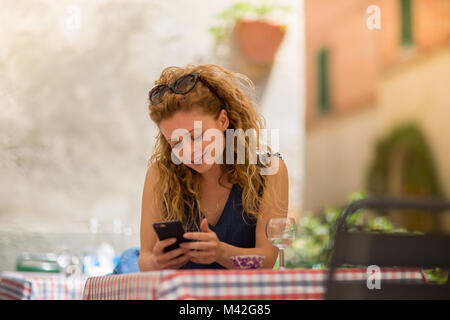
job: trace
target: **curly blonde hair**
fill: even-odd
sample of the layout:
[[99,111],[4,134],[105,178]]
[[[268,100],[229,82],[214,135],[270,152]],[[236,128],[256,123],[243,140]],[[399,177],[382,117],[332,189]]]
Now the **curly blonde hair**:
[[[258,148],[270,151],[269,147],[260,145],[260,131],[265,125],[265,119],[255,110],[253,100],[254,86],[251,80],[244,75],[231,72],[214,63],[205,65],[178,67],[172,66],[164,69],[155,84],[171,84],[182,76],[196,71],[209,85],[216,92],[217,96],[201,81],[197,82],[194,88],[187,94],[174,94],[170,92],[166,93],[162,103],[155,105],[149,105],[149,116],[158,126],[162,120],[169,118],[176,112],[180,110],[189,111],[194,106],[198,107],[205,113],[213,116],[217,119],[222,108],[226,109],[229,120],[229,129],[241,129],[245,132],[249,129],[253,129],[256,134]],[[200,218],[206,216],[199,200],[200,180],[200,174],[182,163],[177,165],[171,159],[171,147],[159,130],[154,149],[149,161],[148,166],[155,164],[158,172],[158,180],[155,184],[156,199],[162,199],[163,203],[164,216],[165,220],[180,220],[186,223],[193,223],[198,228],[196,214],[200,214]],[[258,209],[261,204],[261,196],[266,184],[266,176],[260,174],[260,169],[268,165],[265,163],[249,164],[249,140],[246,136],[241,142],[245,145],[246,157],[244,164],[239,164],[235,161],[231,164],[221,164],[221,174],[218,182],[222,185],[221,180],[225,175],[232,184],[239,184],[242,188],[242,207],[245,212],[257,219],[259,215]],[[185,212],[185,205],[191,210],[188,217]],[[233,142],[234,156],[235,160],[237,150]],[[194,204],[199,208],[199,212],[194,212]],[[221,102],[225,103],[224,107]]]

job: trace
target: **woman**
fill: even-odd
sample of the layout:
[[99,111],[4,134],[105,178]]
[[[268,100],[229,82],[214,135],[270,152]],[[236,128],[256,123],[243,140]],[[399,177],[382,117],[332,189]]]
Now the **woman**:
[[[265,256],[263,268],[273,268],[279,250],[269,242],[265,234],[265,226],[270,217],[286,217],[288,206],[288,176],[286,167],[280,156],[268,155],[267,161],[252,162],[250,154],[255,151],[250,137],[238,136],[237,147],[225,133],[232,129],[253,130],[259,140],[263,119],[254,108],[250,98],[243,90],[253,88],[251,81],[243,75],[230,72],[219,66],[207,65],[165,68],[149,94],[150,117],[159,128],[155,149],[150,159],[143,191],[141,225],[141,245],[138,263],[140,271],[146,271],[163,269],[232,268],[231,256],[255,254]],[[182,243],[180,248],[164,253],[164,248],[174,243],[175,239],[159,240],[153,229],[153,223],[181,219],[187,231],[183,237],[194,241]],[[275,174],[263,174],[263,170],[268,169],[275,160],[279,162]],[[207,152],[213,144],[217,147],[211,153],[212,161],[207,161]],[[202,135],[209,131],[221,133],[208,139]],[[239,161],[238,150],[245,150],[245,161]],[[233,152],[226,154],[227,162],[217,160],[225,158],[225,145]],[[200,153],[195,153],[196,146],[201,146]],[[257,144],[261,151],[264,146]]]

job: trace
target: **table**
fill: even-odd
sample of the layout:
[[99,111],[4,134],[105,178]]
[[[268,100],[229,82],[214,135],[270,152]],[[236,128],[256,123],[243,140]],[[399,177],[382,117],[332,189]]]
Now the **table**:
[[2,272],[0,275],[0,300],[81,300],[84,286],[88,277],[84,275],[68,277],[62,274],[50,273],[15,272]]
[[[287,299],[291,300],[304,299],[323,299],[325,288],[325,281],[328,275],[328,270],[302,269],[290,269],[283,271],[258,269],[260,270],[166,270],[117,275],[112,275],[88,278],[83,293],[83,299],[90,300],[128,299],[139,300],[173,300],[177,299],[184,300],[194,299],[207,300],[270,300]],[[381,281],[386,280],[409,280],[423,282],[427,280],[422,271],[417,269],[395,268],[381,268]],[[350,268],[348,269],[336,269],[336,280],[366,280],[368,276],[365,269]]]

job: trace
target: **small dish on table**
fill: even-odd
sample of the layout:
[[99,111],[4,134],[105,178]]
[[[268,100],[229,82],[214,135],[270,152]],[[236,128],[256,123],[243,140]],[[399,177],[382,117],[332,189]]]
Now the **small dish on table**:
[[231,256],[231,261],[233,265],[234,269],[258,269],[262,268],[263,264],[264,264],[265,256],[261,255],[234,255],[236,256]]

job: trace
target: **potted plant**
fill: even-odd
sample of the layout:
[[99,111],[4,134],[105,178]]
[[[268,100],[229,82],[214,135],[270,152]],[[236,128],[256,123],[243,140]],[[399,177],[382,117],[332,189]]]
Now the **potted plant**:
[[274,19],[274,14],[277,13],[289,11],[289,7],[273,4],[269,4],[265,1],[259,4],[246,1],[240,1],[228,7],[217,16],[221,23],[212,27],[208,30],[216,37],[217,42],[223,41],[234,31],[238,44],[247,60],[252,63],[259,64],[270,64],[272,63],[286,32],[287,26],[279,22]]
[[[336,207],[327,207],[320,216],[311,212],[304,214],[299,222],[298,237],[286,250],[286,268],[302,268],[325,269],[329,267],[331,257],[333,249],[333,242],[336,230],[336,224],[342,213],[342,208]],[[365,217],[365,210],[359,210],[351,216],[346,222],[346,226],[349,230],[389,232],[392,233],[409,233],[424,234],[419,231],[412,231],[402,227],[395,226],[388,216]],[[447,279],[449,275],[449,271],[438,268],[422,270],[426,277],[429,283],[446,283]],[[365,192],[355,192],[349,196],[349,202],[361,199],[366,196]]]

